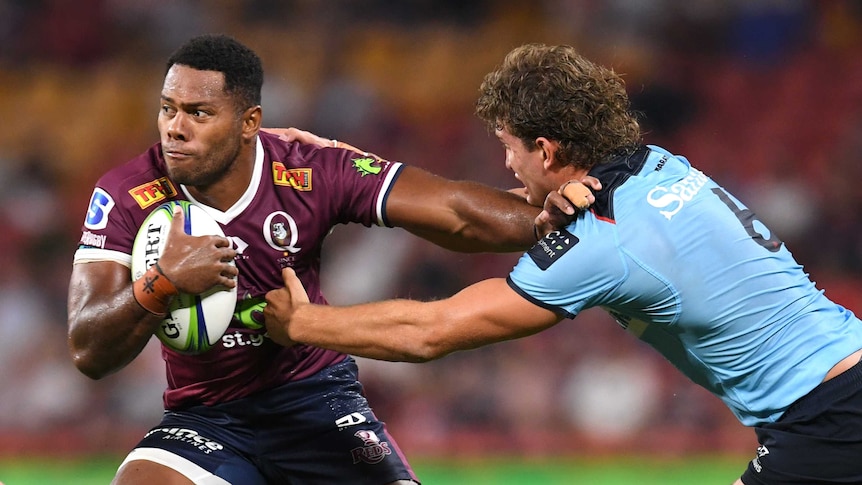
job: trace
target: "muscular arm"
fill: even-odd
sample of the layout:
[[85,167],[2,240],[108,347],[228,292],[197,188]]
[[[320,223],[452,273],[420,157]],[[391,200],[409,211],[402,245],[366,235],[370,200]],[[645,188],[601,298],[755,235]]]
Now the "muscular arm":
[[[157,329],[163,318],[145,310],[136,300],[129,267],[109,260],[74,264],[68,294],[68,343],[74,364],[84,374],[94,379],[100,379],[123,368],[139,354]],[[217,285],[233,288],[236,284],[237,268],[230,263],[237,253],[226,238],[215,236],[191,236],[184,233],[182,211],[175,211],[164,251],[159,260],[159,265],[164,272],[163,276],[173,283],[177,291],[190,294],[200,294]],[[166,313],[168,303],[164,303]]]
[[94,379],[102,378],[122,368],[133,360],[142,350],[154,333],[162,319],[144,310],[134,299],[129,269],[121,264],[109,261],[74,264],[72,272],[68,297],[68,342],[74,363],[81,372]]
[[406,166],[392,188],[387,200],[386,211],[391,223],[445,248],[463,252],[505,252],[523,250],[535,244],[534,221],[542,209],[528,204],[523,197],[474,182],[449,180],[415,167]]
[[284,344],[299,342],[378,360],[423,362],[439,358],[456,351],[471,349],[497,342],[528,336],[554,325],[561,320],[559,316],[526,300],[510,288],[503,278],[485,280],[468,287],[447,299],[429,302],[406,300],[391,300],[343,307],[309,304],[302,285],[289,268],[285,273],[285,288],[270,292],[267,296],[268,305],[265,309],[265,318],[270,337],[277,342]]
[[[394,225],[447,249],[463,252],[507,252],[524,250],[535,244],[537,232],[542,236],[567,224],[576,212],[571,200],[554,191],[545,199],[544,209],[527,204],[522,188],[504,192],[476,182],[448,180],[413,166],[406,166],[387,197],[386,209],[389,221]],[[348,144],[320,137],[312,133],[294,128],[264,128],[263,131],[275,134],[284,140],[341,148],[368,155],[368,153]],[[585,176],[580,180],[594,190],[601,190],[601,183],[594,177]],[[595,201],[594,196],[588,192],[587,206]]]

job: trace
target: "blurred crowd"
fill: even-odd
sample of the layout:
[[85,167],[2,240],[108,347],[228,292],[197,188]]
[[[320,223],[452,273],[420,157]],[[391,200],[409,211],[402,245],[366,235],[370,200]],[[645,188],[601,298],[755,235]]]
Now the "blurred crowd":
[[[204,32],[228,32],[253,48],[262,56],[266,73],[263,107],[265,126],[298,126],[449,177],[477,180],[505,189],[518,185],[503,163],[503,150],[472,113],[480,80],[510,49],[525,42],[566,43],[623,74],[650,143],[665,145],[733,191],[776,231],[827,295],[857,312],[862,309],[862,193],[855,189],[862,167],[862,5],[852,0],[539,0],[529,3],[512,0],[420,0],[388,1],[261,0],[0,0],[0,299],[0,456],[21,452],[124,452],[160,415],[164,375],[157,342],[121,373],[93,383],[74,370],[66,346],[66,293],[71,262],[93,184],[100,173],[157,142],[156,117],[165,59],[186,38]],[[372,403],[409,454],[501,452],[525,454],[633,450],[673,453],[700,451],[754,452],[754,439],[717,400],[682,377],[657,354],[629,336],[601,311],[589,311],[542,334],[417,365],[360,360],[360,374]],[[333,232],[325,247],[324,289],[330,302],[343,304],[388,297],[440,298],[484,277],[505,275],[519,255],[466,255],[449,253],[398,230],[344,226]]]

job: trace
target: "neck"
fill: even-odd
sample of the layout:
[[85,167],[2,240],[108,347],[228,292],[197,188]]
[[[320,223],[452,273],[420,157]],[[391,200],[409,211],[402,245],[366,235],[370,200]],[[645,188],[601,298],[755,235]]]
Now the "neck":
[[256,138],[250,143],[242,146],[238,155],[226,170],[222,177],[210,184],[203,186],[184,186],[189,194],[201,203],[218,210],[224,212],[237,203],[247,189],[251,182],[254,170],[256,157]]

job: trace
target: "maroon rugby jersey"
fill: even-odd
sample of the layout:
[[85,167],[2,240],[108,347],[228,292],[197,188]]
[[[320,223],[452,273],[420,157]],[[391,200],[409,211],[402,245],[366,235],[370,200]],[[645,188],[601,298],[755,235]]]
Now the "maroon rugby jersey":
[[344,358],[343,354],[304,345],[284,348],[265,337],[262,312],[265,294],[272,289],[283,287],[281,268],[294,267],[312,302],[325,303],[319,277],[321,248],[325,237],[334,225],[344,223],[388,225],[384,210],[385,198],[402,165],[361,156],[351,151],[285,142],[272,135],[261,132],[256,152],[255,174],[247,191],[233,207],[222,212],[197,202],[181,187],[169,179],[159,144],[123,165],[110,170],[96,183],[74,261],[113,260],[130,266],[132,243],[139,227],[147,215],[162,202],[174,199],[190,200],[203,208],[218,221],[238,252],[238,304],[230,328],[212,350],[200,355],[184,355],[162,346],[168,384],[164,399],[166,409],[178,409],[197,404],[212,404],[236,399],[296,379],[306,377]]

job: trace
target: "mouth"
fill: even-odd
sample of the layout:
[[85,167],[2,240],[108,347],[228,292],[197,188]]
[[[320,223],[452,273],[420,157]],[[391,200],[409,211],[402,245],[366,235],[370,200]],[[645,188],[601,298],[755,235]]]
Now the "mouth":
[[527,189],[526,185],[517,172],[514,172],[514,178],[520,183],[524,186],[524,190],[526,191]]
[[185,160],[193,157],[191,153],[175,149],[163,147],[162,149],[163,155],[167,160],[169,158],[175,160]]

